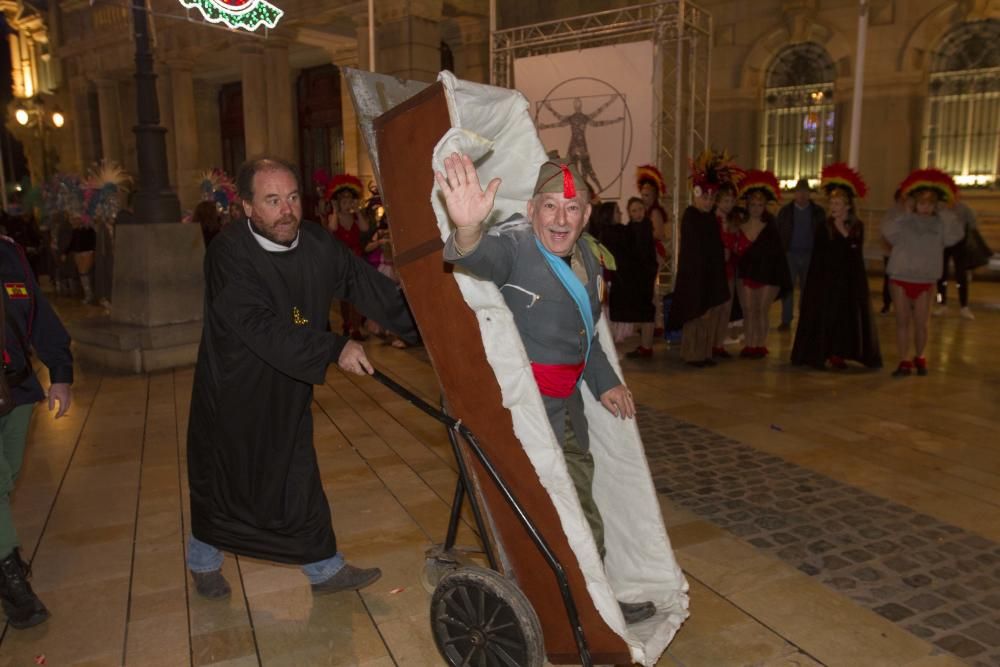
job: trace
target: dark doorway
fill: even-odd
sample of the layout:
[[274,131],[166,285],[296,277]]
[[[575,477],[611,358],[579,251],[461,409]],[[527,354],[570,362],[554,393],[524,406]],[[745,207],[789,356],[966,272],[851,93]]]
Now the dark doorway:
[[303,184],[303,214],[306,219],[325,222],[326,209],[322,201],[322,194],[314,181],[314,175],[319,171],[324,171],[331,176],[342,172],[344,168],[343,134],[340,77],[338,68],[332,64],[302,70],[297,83],[297,97],[300,135],[301,165]]
[[242,86],[240,82],[222,85],[219,94],[220,132],[222,144],[222,152],[223,168],[225,172],[235,179],[237,171],[246,158],[246,148],[244,132],[244,125],[242,91]]

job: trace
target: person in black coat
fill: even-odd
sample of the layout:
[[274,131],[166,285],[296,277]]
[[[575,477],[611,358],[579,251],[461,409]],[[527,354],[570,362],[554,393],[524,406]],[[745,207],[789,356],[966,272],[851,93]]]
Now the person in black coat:
[[854,361],[870,368],[880,368],[882,363],[877,331],[874,323],[864,256],[864,225],[856,216],[854,200],[864,196],[867,190],[861,176],[845,165],[837,164],[824,169],[823,188],[828,196],[830,216],[816,235],[805,288],[801,300],[800,312],[791,358],[791,363],[823,369],[828,361],[833,369],[842,370],[847,368],[847,361]]
[[740,357],[758,359],[767,356],[769,352],[766,343],[769,327],[769,311],[772,303],[791,289],[792,282],[777,226],[767,207],[768,201],[777,201],[780,196],[780,187],[774,175],[769,171],[751,170],[740,184],[740,195],[745,198],[748,217],[739,229],[735,252],[739,255],[737,293],[744,318],[745,344]]
[[224,598],[232,592],[221,572],[224,550],[246,556],[302,566],[315,594],[361,589],[381,576],[377,568],[358,568],[346,563],[338,547],[314,449],[312,417],[313,386],[323,384],[330,364],[359,375],[374,372],[361,344],[329,331],[329,313],[333,299],[347,299],[384,325],[416,343],[418,333],[399,288],[315,224],[302,221],[300,190],[294,167],[276,158],[260,158],[244,164],[237,179],[246,219],[229,226],[210,243],[205,256],[204,325],[194,375],[187,445],[191,529],[186,561],[201,597]]
[[654,302],[654,285],[658,267],[652,223],[646,215],[645,207],[641,199],[634,197],[628,201],[628,220],[623,223],[619,209],[614,205],[614,224],[604,226],[600,240],[611,252],[615,258],[616,270],[610,293],[609,305],[610,319],[615,322],[639,323],[640,343],[636,349],[626,354],[628,358],[648,358],[652,356],[653,327],[655,311]]
[[[793,200],[781,208],[777,215],[777,228],[786,257],[793,283],[798,283],[799,289],[804,290],[807,279],[810,258],[816,235],[826,220],[826,213],[823,208],[811,200],[812,190],[806,178],[798,181],[793,191]],[[790,331],[793,313],[794,286],[783,294],[782,315],[779,331]]]
[[681,222],[680,250],[674,291],[667,322],[667,331],[682,328],[681,357],[687,364],[697,367],[714,366],[712,351],[720,318],[728,318],[726,304],[730,296],[725,267],[725,253],[716,216],[713,212],[716,193],[723,184],[733,181],[736,173],[742,174],[726,153],[705,152],[692,166],[693,204],[685,209]]

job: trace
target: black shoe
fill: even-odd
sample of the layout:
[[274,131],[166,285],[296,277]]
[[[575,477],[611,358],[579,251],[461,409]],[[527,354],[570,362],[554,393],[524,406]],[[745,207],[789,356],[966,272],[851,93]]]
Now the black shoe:
[[6,558],[0,562],[0,602],[11,626],[17,629],[26,629],[44,622],[49,616],[49,612],[33,591],[27,580],[30,575],[30,568],[22,560],[17,548]]
[[195,584],[196,590],[201,597],[208,599],[224,599],[230,597],[231,593],[231,589],[225,577],[221,574],[221,570],[215,570],[207,572],[198,572],[190,571]]
[[684,362],[687,364],[686,365],[698,368],[702,368],[706,366],[705,362],[706,361],[703,360],[699,361],[690,361]]
[[370,585],[379,579],[382,573],[379,568],[358,568],[347,563],[334,575],[322,582],[311,586],[313,594],[324,594],[350,590],[359,590]]
[[703,362],[703,366],[706,367],[712,367],[717,366],[717,362],[713,360],[715,359],[710,358],[706,358]]
[[655,614],[656,609],[652,602],[648,601],[637,603],[632,603],[619,601],[620,608],[627,624],[631,624],[638,623],[651,617]]

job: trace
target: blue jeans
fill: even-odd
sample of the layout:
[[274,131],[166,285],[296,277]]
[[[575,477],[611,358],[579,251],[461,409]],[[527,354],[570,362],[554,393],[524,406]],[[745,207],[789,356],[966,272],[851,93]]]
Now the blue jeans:
[[784,296],[782,300],[782,314],[781,323],[789,326],[793,318],[793,301],[795,288],[797,284],[801,293],[804,289],[810,263],[811,253],[790,252],[786,254],[792,281],[792,287]]
[[[189,539],[187,553],[187,566],[192,572],[201,573],[215,571],[221,568],[223,560],[223,553],[216,548],[199,540],[192,535]],[[332,557],[321,561],[303,565],[301,569],[311,584],[319,584],[333,576],[345,565],[343,555],[339,552]]]

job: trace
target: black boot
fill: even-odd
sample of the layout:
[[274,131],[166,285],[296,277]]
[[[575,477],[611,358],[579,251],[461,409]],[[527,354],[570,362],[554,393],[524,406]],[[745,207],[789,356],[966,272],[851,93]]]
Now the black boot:
[[33,591],[27,580],[30,575],[30,567],[21,559],[19,550],[15,549],[7,558],[0,562],[0,602],[11,626],[17,629],[24,629],[43,623],[49,616],[49,612]]

